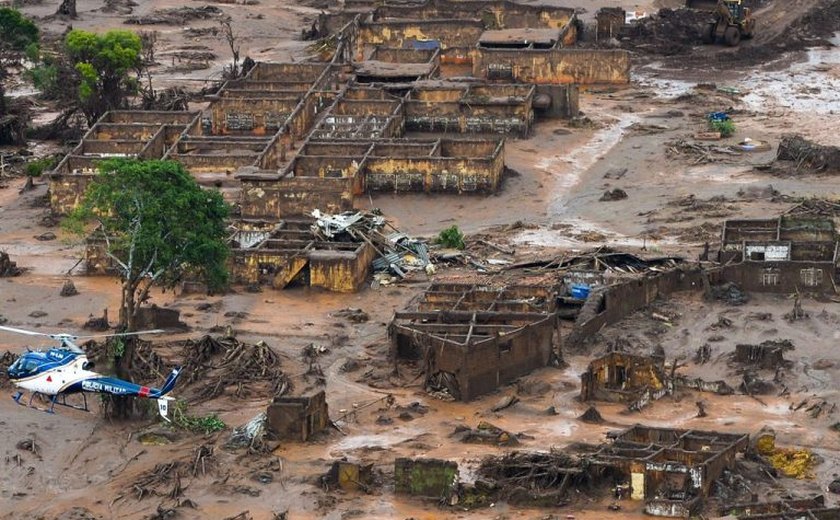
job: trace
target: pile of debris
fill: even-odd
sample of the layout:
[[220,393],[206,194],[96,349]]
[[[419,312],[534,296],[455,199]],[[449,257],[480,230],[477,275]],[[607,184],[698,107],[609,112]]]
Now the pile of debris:
[[223,337],[215,338],[207,335],[196,341],[188,340],[180,344],[184,358],[184,371],[187,384],[195,383],[190,389],[194,400],[205,401],[226,394],[239,398],[246,398],[256,393],[260,386],[268,386],[267,396],[276,397],[283,395],[291,389],[291,382],[282,370],[280,358],[267,344],[261,341],[254,345],[241,342],[231,337]]
[[[483,459],[477,471],[478,479],[474,489],[467,491],[468,495],[482,494],[491,496],[494,501],[502,499],[512,503],[554,506],[568,503],[568,495],[570,491],[588,485],[588,473],[584,471],[581,461],[560,451],[553,450],[547,453],[514,451],[502,456],[490,456]],[[479,502],[478,497],[473,496],[473,502]]]
[[501,446],[511,446],[520,444],[517,436],[494,425],[486,421],[481,421],[474,429],[464,426],[460,426],[455,429],[452,436],[465,443],[489,444]]
[[131,345],[133,348],[133,358],[130,379],[142,383],[158,382],[164,378],[173,366],[162,358],[155,350],[152,342],[141,339],[135,336],[127,337],[114,337],[100,343],[90,340],[80,345],[84,350],[88,359],[99,365],[107,366],[111,364],[117,351],[126,351]]
[[312,227],[313,235],[325,241],[335,241],[364,242],[372,246],[378,255],[372,262],[374,274],[391,274],[404,279],[411,270],[427,270],[432,265],[428,247],[425,242],[412,238],[396,229],[382,216],[375,212],[347,212],[335,215],[326,214],[314,209],[312,215],[316,220]]
[[740,152],[732,147],[697,143],[681,138],[675,140],[668,142],[666,151],[668,155],[673,157],[682,156],[688,157],[693,165],[709,163],[713,162],[717,163],[730,160],[733,157],[741,156]]
[[710,294],[706,295],[707,299],[714,300],[720,300],[732,305],[737,306],[742,305],[748,302],[748,296],[738,285],[732,282],[728,282],[717,286],[710,287]]
[[629,38],[624,42],[626,47],[639,52],[664,55],[668,56],[683,53],[701,41],[701,31],[710,17],[707,13],[690,9],[673,9],[663,8],[656,15],[639,19],[631,23],[625,31]]
[[790,215],[818,216],[834,218],[840,216],[840,201],[831,200],[814,197],[802,200],[798,204],[785,212]]
[[18,276],[23,273],[23,269],[18,267],[15,262],[11,261],[10,257],[6,252],[0,251],[0,277],[11,277]]
[[840,147],[820,145],[806,139],[799,135],[785,135],[779,143],[776,159],[778,161],[788,161],[794,163],[794,172],[799,172],[802,168],[815,172],[840,172]]
[[213,6],[206,5],[201,7],[183,7],[155,10],[151,14],[143,16],[135,16],[127,18],[124,22],[125,24],[142,25],[166,25],[183,26],[188,25],[188,21],[203,19],[208,19],[220,16],[224,13],[220,8]]
[[253,345],[241,342],[231,337],[213,337],[206,335],[197,340],[188,340],[159,345],[135,337],[127,338],[112,338],[108,341],[99,343],[91,340],[81,345],[90,360],[102,364],[108,364],[113,357],[116,349],[125,348],[128,341],[135,342],[130,377],[137,382],[148,383],[162,380],[175,364],[168,356],[165,358],[159,354],[171,346],[178,353],[172,357],[183,359],[183,383],[191,399],[197,402],[209,400],[224,394],[240,399],[247,398],[257,393],[270,397],[281,396],[291,389],[291,382],[281,369],[280,357],[264,341]]
[[182,479],[202,477],[213,471],[217,466],[213,445],[200,445],[194,449],[192,454],[187,458],[170,462],[158,464],[152,469],[143,473],[130,485],[130,489],[124,494],[135,493],[137,501],[152,496],[165,497],[175,501],[183,496],[185,487],[181,484]]

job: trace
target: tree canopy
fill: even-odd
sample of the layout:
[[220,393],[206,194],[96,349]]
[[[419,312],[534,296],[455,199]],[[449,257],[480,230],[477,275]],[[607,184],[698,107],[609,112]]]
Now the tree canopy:
[[89,122],[93,123],[106,111],[121,108],[127,95],[137,91],[137,81],[129,74],[133,70],[138,69],[142,62],[141,56],[142,50],[141,38],[133,32],[124,30],[112,30],[101,35],[83,30],[74,29],[66,35],[65,44],[68,56],[73,62],[78,75],[78,96]]
[[35,24],[16,9],[4,7],[0,7],[0,40],[0,47],[4,47],[11,50],[22,51],[32,44],[37,44],[39,40],[39,30]]
[[212,290],[222,287],[227,281],[226,259],[228,250],[225,241],[225,221],[229,209],[218,192],[203,190],[182,166],[174,161],[126,159],[115,159],[99,163],[100,173],[87,189],[81,204],[69,218],[67,225],[81,233],[86,223],[99,223],[101,235],[107,240],[107,251],[120,274],[123,290],[120,318],[122,326],[129,330],[133,328],[139,304],[147,299],[151,286],[172,287],[187,275],[200,277]]

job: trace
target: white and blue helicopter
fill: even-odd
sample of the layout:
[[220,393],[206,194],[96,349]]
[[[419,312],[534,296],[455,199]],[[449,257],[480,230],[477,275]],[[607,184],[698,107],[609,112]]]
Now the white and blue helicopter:
[[[0,326],[0,330],[32,336],[43,336],[59,342],[59,345],[43,351],[29,349],[10,365],[7,371],[10,381],[19,389],[12,397],[20,405],[24,391],[32,392],[28,405],[32,407],[32,399],[39,394],[50,398],[48,413],[54,413],[55,404],[88,411],[86,392],[157,399],[158,410],[162,418],[168,421],[169,402],[175,398],[167,395],[174,387],[181,371],[180,367],[173,369],[161,388],[147,387],[92,371],[94,364],[88,360],[84,351],[73,342],[78,340],[99,337],[125,336],[165,332],[161,330],[156,330],[88,336],[76,336],[64,333],[50,334],[3,326]],[[84,401],[83,407],[67,404],[66,395],[80,393]]]

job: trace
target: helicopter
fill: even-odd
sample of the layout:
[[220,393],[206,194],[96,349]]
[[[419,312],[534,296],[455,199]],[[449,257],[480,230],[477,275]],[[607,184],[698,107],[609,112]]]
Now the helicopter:
[[[46,411],[53,414],[56,404],[88,412],[86,392],[125,396],[141,397],[157,400],[159,414],[165,421],[171,421],[168,417],[169,402],[175,398],[167,395],[174,388],[181,371],[180,367],[174,368],[160,388],[147,387],[92,371],[94,363],[88,360],[84,351],[74,343],[80,339],[126,336],[165,332],[161,330],[155,330],[87,336],[77,336],[65,333],[51,334],[4,326],[0,326],[0,330],[26,335],[47,337],[58,342],[58,346],[52,347],[45,351],[29,349],[10,365],[7,371],[10,381],[19,389],[12,397],[16,403],[23,405],[21,399],[25,391],[32,392],[28,405],[32,408],[32,401],[37,394],[50,398],[50,407]],[[81,393],[84,403],[82,407],[67,403],[66,395]]]

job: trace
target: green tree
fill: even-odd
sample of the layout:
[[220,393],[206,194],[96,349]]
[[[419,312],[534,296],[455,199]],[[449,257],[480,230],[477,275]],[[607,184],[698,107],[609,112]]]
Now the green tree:
[[39,31],[36,25],[32,21],[25,17],[16,9],[4,7],[0,7],[0,44],[0,48],[8,50],[23,51],[29,46],[33,44],[37,44],[39,40]]
[[[100,173],[88,187],[81,204],[64,222],[66,228],[83,236],[94,224],[106,243],[106,252],[113,261],[120,278],[121,296],[119,327],[122,331],[135,331],[140,307],[147,300],[152,287],[172,288],[186,276],[196,276],[205,281],[210,289],[219,289],[227,283],[226,259],[228,254],[225,225],[228,209],[219,192],[203,190],[182,166],[174,161],[126,159],[112,159],[99,164]],[[121,338],[114,352],[114,367],[118,378],[133,379],[132,369],[136,355],[136,338]],[[118,418],[129,418],[137,408],[134,400],[115,397],[104,407],[106,413]]]
[[37,49],[39,38],[39,31],[33,22],[25,17],[17,10],[0,6],[0,145],[19,144],[25,142],[25,134],[30,119],[28,109],[25,103],[7,100],[5,94],[5,81],[13,64],[19,62],[22,54],[30,49]]
[[100,173],[89,186],[79,207],[68,217],[66,226],[78,233],[84,233],[87,224],[94,223],[106,241],[107,253],[114,262],[121,278],[122,290],[120,316],[120,326],[127,331],[134,331],[140,304],[147,300],[152,286],[172,288],[187,275],[201,277],[212,290],[222,288],[227,280],[226,260],[228,251],[225,241],[225,221],[229,210],[218,191],[203,190],[183,167],[175,161],[124,159],[114,159],[99,163]]
[[113,30],[100,35],[82,30],[74,29],[68,33],[65,39],[66,53],[73,63],[77,76],[79,101],[89,124],[93,124],[103,114],[109,110],[123,108],[126,104],[126,97],[137,92],[137,80],[131,74],[142,65],[142,45],[140,37],[131,31]]

